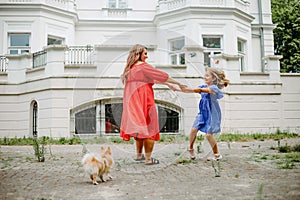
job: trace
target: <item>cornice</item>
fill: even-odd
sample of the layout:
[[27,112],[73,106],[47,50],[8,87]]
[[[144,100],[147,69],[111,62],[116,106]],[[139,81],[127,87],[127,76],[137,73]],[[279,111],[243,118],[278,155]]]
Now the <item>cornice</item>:
[[192,6],[194,7],[184,7],[179,9],[173,10],[155,15],[154,19],[154,23],[157,23],[158,20],[170,19],[174,19],[174,17],[177,17],[181,15],[184,16],[188,16],[188,14],[192,15],[196,14],[200,16],[199,14],[210,16],[213,15],[220,16],[220,14],[227,15],[234,15],[245,20],[245,21],[252,22],[255,18],[255,17],[236,8],[208,7],[196,7]]

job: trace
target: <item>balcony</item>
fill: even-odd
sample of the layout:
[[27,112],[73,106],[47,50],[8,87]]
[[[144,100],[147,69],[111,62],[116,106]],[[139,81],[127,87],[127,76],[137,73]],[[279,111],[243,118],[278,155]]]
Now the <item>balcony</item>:
[[157,13],[158,14],[159,14],[172,11],[178,9],[189,7],[212,8],[235,8],[249,14],[249,10],[250,2],[246,0],[161,0],[158,2]]
[[57,8],[58,8],[69,11],[75,11],[76,5],[75,0],[0,0],[0,4],[15,5],[23,5],[28,4],[32,5],[37,4],[35,5],[41,4],[51,6]]

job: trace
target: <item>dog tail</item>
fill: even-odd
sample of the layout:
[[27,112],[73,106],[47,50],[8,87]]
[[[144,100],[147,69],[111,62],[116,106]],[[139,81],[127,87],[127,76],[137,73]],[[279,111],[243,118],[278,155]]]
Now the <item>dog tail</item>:
[[83,157],[82,162],[82,164],[84,169],[86,173],[91,174],[97,174],[98,172],[98,164],[96,164],[100,162],[100,161],[95,155],[91,154],[87,154]]

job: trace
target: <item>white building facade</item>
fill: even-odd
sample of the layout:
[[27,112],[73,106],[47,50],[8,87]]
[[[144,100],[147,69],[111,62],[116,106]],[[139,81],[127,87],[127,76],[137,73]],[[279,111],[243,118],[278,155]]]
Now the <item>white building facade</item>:
[[[278,130],[298,133],[300,125],[300,89],[296,85],[300,83],[298,74],[279,74],[279,57],[273,54],[273,30],[275,26],[272,22],[270,0],[151,0],[147,1],[131,0],[0,0],[0,137],[33,137],[48,136],[52,137],[99,136],[118,134],[122,109],[123,86],[120,79],[130,47],[137,43],[147,46],[149,54],[148,62],[157,68],[168,73],[175,79],[192,87],[202,84],[206,67],[218,67],[224,71],[231,83],[224,91],[224,97],[220,102],[222,110],[222,133],[269,133]],[[155,95],[162,133],[188,134],[198,110],[200,95],[174,92],[163,86],[155,85]]]

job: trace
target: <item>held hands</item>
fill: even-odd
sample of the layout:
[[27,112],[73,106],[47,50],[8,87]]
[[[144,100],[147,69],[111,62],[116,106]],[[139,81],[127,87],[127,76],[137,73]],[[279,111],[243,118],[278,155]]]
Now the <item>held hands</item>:
[[182,88],[186,88],[187,86],[180,83],[178,84],[179,88],[172,84],[167,84],[167,85],[171,90],[176,91],[181,91],[182,93]]
[[182,85],[181,83],[180,88],[182,92],[188,92],[187,89],[188,89],[187,85]]
[[171,90],[176,91],[181,91],[179,87],[178,89],[175,85],[171,84],[168,84],[168,86]]

